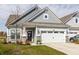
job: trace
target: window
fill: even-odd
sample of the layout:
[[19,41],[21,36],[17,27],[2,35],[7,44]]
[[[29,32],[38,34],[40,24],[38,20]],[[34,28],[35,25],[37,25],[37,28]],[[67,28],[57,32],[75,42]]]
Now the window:
[[15,35],[16,37],[16,39],[20,39],[20,31],[18,29],[17,32],[15,30],[11,30],[11,39],[15,39]]
[[53,31],[48,31],[48,33],[53,33]]
[[44,14],[43,17],[44,19],[48,19],[48,14]]
[[78,23],[78,19],[76,17],[75,22]]
[[79,38],[79,35],[74,36],[77,38]]
[[69,34],[77,34],[77,32],[69,32]]
[[56,33],[58,33],[58,31],[53,32]]
[[64,31],[60,31],[60,33],[64,34]]
[[41,31],[41,33],[46,33],[46,31]]
[[47,15],[45,15],[45,18],[47,18]]
[[15,31],[13,30],[11,30],[11,39],[15,39]]
[[17,30],[16,37],[18,39],[20,39],[20,32],[21,31]]

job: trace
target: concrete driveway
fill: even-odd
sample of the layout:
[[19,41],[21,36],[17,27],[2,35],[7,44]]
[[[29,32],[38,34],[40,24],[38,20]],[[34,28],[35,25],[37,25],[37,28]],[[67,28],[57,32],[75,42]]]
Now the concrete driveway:
[[43,44],[47,46],[55,49],[65,53],[69,55],[79,55],[79,44],[69,43],[45,43],[47,44]]

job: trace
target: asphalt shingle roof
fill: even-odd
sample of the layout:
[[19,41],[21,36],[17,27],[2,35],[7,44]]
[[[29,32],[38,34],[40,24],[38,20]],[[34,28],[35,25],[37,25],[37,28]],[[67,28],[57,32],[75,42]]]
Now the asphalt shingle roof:
[[20,15],[10,15],[6,23],[6,26],[11,24],[15,19],[16,21],[19,16],[20,18]]
[[76,12],[74,12],[65,16],[60,18],[61,21],[65,24],[74,17],[79,13],[77,10]]

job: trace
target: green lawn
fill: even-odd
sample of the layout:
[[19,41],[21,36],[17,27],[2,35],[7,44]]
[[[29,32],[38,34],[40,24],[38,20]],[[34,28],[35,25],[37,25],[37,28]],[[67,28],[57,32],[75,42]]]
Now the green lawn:
[[0,55],[65,55],[65,53],[63,53],[54,49],[51,48],[43,45],[35,46],[26,45],[12,44],[3,44],[5,37],[1,37],[0,35]]
[[24,45],[10,44],[0,44],[0,54],[3,55],[65,55],[65,54],[56,50],[43,45],[38,46],[34,46]]

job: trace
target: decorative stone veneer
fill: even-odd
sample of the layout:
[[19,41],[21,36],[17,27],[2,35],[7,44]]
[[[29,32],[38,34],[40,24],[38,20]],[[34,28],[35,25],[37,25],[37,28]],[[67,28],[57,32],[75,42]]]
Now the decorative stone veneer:
[[27,40],[26,36],[22,36],[22,41],[21,39],[22,43],[22,44],[26,44],[26,38]]

